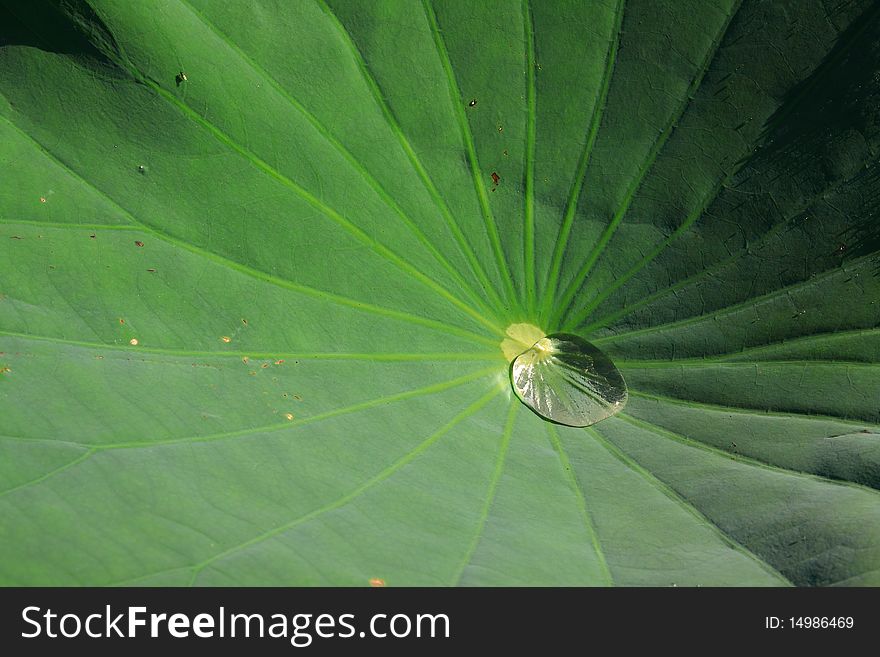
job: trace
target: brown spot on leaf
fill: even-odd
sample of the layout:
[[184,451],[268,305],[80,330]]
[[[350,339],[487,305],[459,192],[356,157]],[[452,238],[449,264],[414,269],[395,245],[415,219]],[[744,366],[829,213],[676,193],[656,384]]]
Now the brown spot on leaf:
[[221,338],[222,342],[226,343],[230,343],[232,341],[231,337],[226,336],[222,336]]
[[280,365],[284,363],[284,360],[282,359],[278,359],[280,360],[276,360],[274,364],[276,365]]
[[134,242],[136,246],[141,247],[145,246],[144,245],[144,242],[137,240]]
[[494,184],[496,185],[500,182],[500,177],[497,173],[493,171],[491,174],[491,178],[492,178]]
[[39,199],[41,203],[46,203],[47,201],[48,200],[44,197],[40,197],[40,199]]
[[386,587],[386,583],[384,579],[378,578],[372,578],[368,581],[371,587]]

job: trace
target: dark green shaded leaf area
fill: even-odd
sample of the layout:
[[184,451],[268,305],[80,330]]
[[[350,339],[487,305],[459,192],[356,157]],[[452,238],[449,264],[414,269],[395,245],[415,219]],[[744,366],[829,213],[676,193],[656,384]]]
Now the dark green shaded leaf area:
[[[367,585],[373,577],[394,585],[880,585],[880,314],[876,214],[880,200],[880,12],[870,0],[311,1],[81,0],[5,1],[0,18],[0,583],[8,585]],[[607,353],[626,380],[630,398],[622,412],[585,430],[545,423],[513,396],[500,343],[513,322],[581,336]]]

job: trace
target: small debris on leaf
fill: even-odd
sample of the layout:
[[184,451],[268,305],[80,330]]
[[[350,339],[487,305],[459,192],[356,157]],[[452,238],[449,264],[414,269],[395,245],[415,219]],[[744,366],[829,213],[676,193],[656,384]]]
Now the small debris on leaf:
[[368,581],[371,587],[386,587],[386,583],[384,579],[378,578],[372,578]]
[[137,240],[134,242],[136,246],[141,247],[145,246],[144,245],[144,242]]
[[226,336],[222,336],[221,339],[224,343],[230,343],[232,339],[230,337]]
[[291,413],[285,413],[284,416],[288,421],[292,421],[293,420],[295,416]]
[[187,81],[188,79],[185,73],[186,72],[180,71],[175,77],[175,81],[177,86],[179,87],[182,83]]
[[132,338],[129,342],[132,346],[136,346],[140,343],[139,342],[136,338]]
[[467,104],[471,107],[475,106],[477,104],[477,100],[475,99],[473,99]]
[[500,180],[500,177],[496,172],[492,172],[491,175],[492,180],[495,185],[499,185],[498,184]]

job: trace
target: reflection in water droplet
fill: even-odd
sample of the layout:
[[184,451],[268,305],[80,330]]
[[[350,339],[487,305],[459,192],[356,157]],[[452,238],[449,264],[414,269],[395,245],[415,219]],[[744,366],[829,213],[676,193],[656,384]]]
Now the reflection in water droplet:
[[609,357],[589,342],[575,335],[554,334],[542,338],[513,360],[510,371],[511,380],[515,393],[523,403],[543,418],[564,425],[580,427],[592,425],[621,411],[627,400],[627,388],[622,376]]

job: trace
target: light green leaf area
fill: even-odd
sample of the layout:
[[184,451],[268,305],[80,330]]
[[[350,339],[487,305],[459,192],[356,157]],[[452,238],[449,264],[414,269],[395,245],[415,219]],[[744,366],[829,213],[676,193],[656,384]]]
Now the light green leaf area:
[[[210,1],[206,0],[3,0],[0,17],[0,583],[6,585],[368,585],[372,579],[403,585],[880,585],[880,279],[874,254],[849,250],[851,226],[880,210],[880,10],[870,0],[576,0],[479,2],[402,0]],[[515,322],[582,336],[606,352],[625,378],[630,396],[622,413],[583,430],[539,419],[513,395],[501,343]]]

